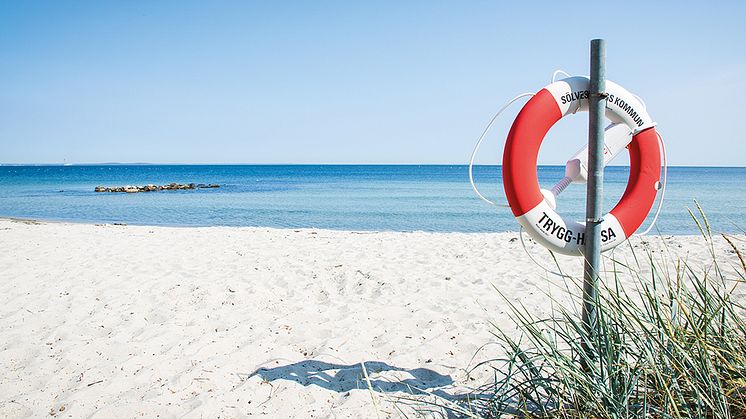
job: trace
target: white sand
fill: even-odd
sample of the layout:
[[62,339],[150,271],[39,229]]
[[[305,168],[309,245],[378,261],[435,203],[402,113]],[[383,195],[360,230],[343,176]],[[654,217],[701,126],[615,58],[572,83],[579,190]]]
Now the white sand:
[[[0,417],[54,416],[61,417],[205,416],[238,417],[263,414],[272,417],[369,417],[397,415],[390,400],[410,385],[448,396],[489,382],[492,373],[484,367],[467,376],[467,370],[479,362],[497,355],[498,349],[492,342],[490,320],[508,327],[507,305],[495,288],[539,315],[550,311],[548,292],[557,293],[560,280],[543,272],[525,254],[516,233],[484,234],[378,233],[242,228],[177,228],[20,222],[0,219]],[[649,240],[659,247],[663,244],[694,261],[707,260],[707,248],[698,237],[669,237]],[[580,273],[580,260],[562,257],[560,264],[571,273]],[[376,391],[368,392],[359,363],[364,362]],[[721,239],[716,247],[730,261],[738,261]],[[541,264],[552,263],[546,251],[535,248]],[[629,245],[616,253],[619,257],[629,257]],[[642,248],[641,239],[632,239],[631,245]],[[743,235],[736,240],[743,249]]]

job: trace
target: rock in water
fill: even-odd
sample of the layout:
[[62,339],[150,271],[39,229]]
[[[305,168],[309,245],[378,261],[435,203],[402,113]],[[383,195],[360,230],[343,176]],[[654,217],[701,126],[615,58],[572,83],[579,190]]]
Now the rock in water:
[[218,188],[219,184],[197,184],[193,183],[185,184],[171,183],[166,185],[160,186],[152,184],[148,184],[144,186],[135,186],[129,185],[117,187],[112,187],[96,186],[94,190],[96,192],[116,192],[129,193],[148,192],[166,190],[186,190],[208,188]]

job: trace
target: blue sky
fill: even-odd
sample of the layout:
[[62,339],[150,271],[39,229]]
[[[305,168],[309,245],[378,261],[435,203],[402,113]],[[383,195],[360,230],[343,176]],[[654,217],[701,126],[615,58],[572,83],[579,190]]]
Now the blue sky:
[[[555,68],[587,75],[589,40],[599,37],[607,40],[607,77],[641,96],[665,137],[671,165],[746,165],[746,143],[741,123],[746,105],[746,27],[743,23],[746,7],[742,3],[668,2],[599,2],[598,10],[590,15],[588,2],[326,2],[163,1],[59,2],[19,1],[0,4],[0,163],[58,162],[275,163],[466,163],[475,141],[492,114],[510,97],[546,86]],[[564,163],[586,139],[587,115],[577,115],[554,128],[540,153],[540,164]],[[499,163],[503,139],[512,117],[509,113],[486,141],[478,162]]]

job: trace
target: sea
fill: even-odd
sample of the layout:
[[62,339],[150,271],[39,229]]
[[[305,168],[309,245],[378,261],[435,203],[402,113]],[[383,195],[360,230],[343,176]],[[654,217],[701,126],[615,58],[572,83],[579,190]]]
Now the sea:
[[[90,223],[120,223],[138,225],[184,226],[241,226],[287,228],[312,228],[365,231],[494,232],[518,231],[519,227],[509,209],[491,205],[479,199],[472,191],[466,165],[110,165],[0,165],[0,217],[9,217]],[[651,232],[670,235],[700,234],[690,212],[698,214],[697,205],[702,208],[714,232],[743,233],[746,228],[746,167],[669,167],[661,213]],[[94,187],[173,183],[218,183],[220,188],[135,193],[94,193]],[[475,166],[474,178],[482,194],[499,203],[505,203],[500,166]],[[628,166],[607,166],[604,175],[604,199],[606,212],[612,208],[623,193],[629,174]],[[558,197],[558,210],[563,216],[583,220],[585,208],[585,184],[573,184]],[[564,166],[539,166],[538,171],[541,186],[548,189],[564,176]],[[642,229],[647,228],[653,220],[654,207]]]

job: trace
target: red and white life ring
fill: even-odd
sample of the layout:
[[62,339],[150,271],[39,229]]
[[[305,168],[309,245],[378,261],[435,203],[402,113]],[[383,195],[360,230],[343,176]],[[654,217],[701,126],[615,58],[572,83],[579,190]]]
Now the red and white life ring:
[[[508,202],[514,215],[530,236],[551,250],[562,254],[581,255],[585,237],[585,224],[562,218],[545,199],[540,189],[537,173],[537,159],[540,146],[549,129],[564,116],[587,110],[589,105],[589,78],[580,76],[575,76],[552,83],[541,90],[528,101],[517,116],[508,135],[503,156],[503,182]],[[636,231],[645,219],[654,203],[658,189],[661,170],[661,155],[654,123],[640,100],[620,86],[610,81],[606,81],[606,117],[614,123],[624,123],[632,132],[633,136],[628,146],[630,157],[630,173],[626,190],[618,203],[603,219],[601,226],[601,251],[609,250],[622,243]]]

